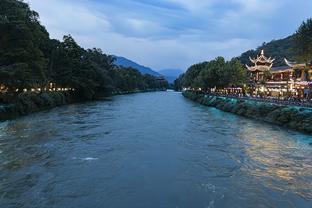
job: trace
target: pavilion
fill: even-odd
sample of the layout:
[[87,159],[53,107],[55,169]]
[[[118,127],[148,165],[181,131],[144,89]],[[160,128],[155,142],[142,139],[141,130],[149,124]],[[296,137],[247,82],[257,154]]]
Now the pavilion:
[[273,67],[275,59],[270,58],[272,57],[267,58],[264,54],[264,50],[262,50],[260,54],[255,58],[250,58],[251,63],[252,61],[253,66],[245,65],[250,73],[250,87],[252,95],[258,95],[278,97],[282,96],[283,97],[289,96],[303,98],[309,96],[311,90],[312,80],[309,79],[312,78],[312,69],[305,64],[292,62],[289,61],[285,58],[284,60],[286,65],[284,66]]

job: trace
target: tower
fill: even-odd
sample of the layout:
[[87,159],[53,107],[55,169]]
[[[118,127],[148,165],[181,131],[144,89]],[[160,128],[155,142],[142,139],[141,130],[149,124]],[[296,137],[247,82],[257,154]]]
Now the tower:
[[264,78],[264,73],[270,71],[273,65],[273,62],[276,60],[269,57],[268,59],[264,54],[264,50],[261,50],[261,52],[259,56],[258,54],[256,58],[253,58],[249,57],[250,61],[252,62],[254,66],[250,66],[246,65],[247,69],[251,72],[253,76],[253,80],[257,82],[262,79]]

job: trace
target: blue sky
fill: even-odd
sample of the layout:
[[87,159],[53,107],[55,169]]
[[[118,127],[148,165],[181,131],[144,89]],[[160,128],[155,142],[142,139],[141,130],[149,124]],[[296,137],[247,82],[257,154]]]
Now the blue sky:
[[46,27],[52,38],[61,39],[64,34],[71,34],[79,44],[86,48],[98,47],[107,53],[126,57],[139,63],[153,68],[157,70],[168,68],[179,68],[185,70],[192,64],[202,61],[209,60],[221,55],[228,59],[239,55],[246,50],[251,49],[271,40],[285,37],[295,32],[302,21],[312,16],[312,1],[302,0],[181,0],[161,0],[157,1],[147,0],[24,0],[30,3],[32,9],[39,12],[41,21]]

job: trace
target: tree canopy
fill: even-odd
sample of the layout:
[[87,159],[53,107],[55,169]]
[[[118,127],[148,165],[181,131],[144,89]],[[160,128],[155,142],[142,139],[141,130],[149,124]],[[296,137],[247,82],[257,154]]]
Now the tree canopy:
[[264,50],[266,55],[270,57],[275,58],[274,65],[275,66],[284,66],[285,64],[284,58],[285,59],[286,58],[290,60],[296,60],[296,51],[294,50],[295,46],[294,35],[293,35],[284,39],[276,40],[272,40],[272,41],[268,43],[264,43],[256,49],[254,50],[249,50],[243,53],[239,56],[239,60],[240,60],[242,64],[250,64],[249,57],[255,57],[260,54],[261,50]]
[[47,59],[43,52],[44,42],[49,40],[49,36],[44,27],[40,25],[38,20],[39,14],[30,10],[28,5],[20,1],[12,0],[2,0],[0,4],[0,78],[0,82],[6,85],[10,89],[14,89],[14,87],[27,87],[31,85],[38,85],[45,81],[45,71],[47,64]]
[[104,54],[101,49],[84,49],[69,35],[64,36],[62,41],[50,39],[47,30],[40,24],[38,13],[30,9],[28,4],[17,0],[1,0],[0,5],[0,83],[6,87],[9,93],[15,94],[23,89],[36,88],[44,88],[52,83],[59,87],[65,87],[74,88],[76,93],[85,98],[90,99],[94,98],[98,94],[110,94],[117,91],[144,90],[151,89],[163,89],[168,87],[168,83],[157,77],[142,74],[135,69],[129,68],[124,68],[114,65],[114,58],[110,55]]
[[[184,87],[201,88],[205,89],[214,87],[221,88],[229,86],[240,86],[244,83],[247,83],[248,77],[247,71],[243,65],[250,64],[249,57],[255,57],[260,54],[261,50],[265,50],[265,53],[275,59],[274,66],[283,66],[286,64],[284,60],[286,58],[293,61],[303,61],[308,64],[312,65],[312,17],[302,23],[296,33],[286,38],[278,40],[273,40],[268,43],[263,43],[261,46],[254,50],[249,50],[240,55],[238,58],[235,58],[228,62],[225,62],[223,58],[219,57],[214,60],[193,65],[188,69],[186,73],[180,76],[174,83],[174,90],[180,90]],[[264,76],[271,76],[268,71]]]
[[193,65],[187,70],[185,74],[181,75],[174,83],[174,89],[179,90],[183,87],[186,87],[207,89],[216,87],[217,88],[221,88],[235,86],[242,86],[246,83],[247,79],[247,71],[242,65],[238,59],[233,59],[229,61],[225,61],[224,57],[218,57],[211,61],[197,64]]
[[297,56],[297,57],[299,60],[310,64],[312,60],[312,18],[311,18],[302,23],[299,28],[296,32],[294,36],[295,44],[295,49]]
[[249,64],[249,57],[254,57],[259,54],[261,50],[265,50],[265,53],[275,59],[274,66],[284,66],[285,64],[284,58],[294,61],[300,61],[308,63],[312,61],[312,17],[302,23],[296,32],[292,35],[286,38],[277,40],[273,40],[268,43],[264,43],[255,50],[249,50],[243,53],[239,58],[242,64]]

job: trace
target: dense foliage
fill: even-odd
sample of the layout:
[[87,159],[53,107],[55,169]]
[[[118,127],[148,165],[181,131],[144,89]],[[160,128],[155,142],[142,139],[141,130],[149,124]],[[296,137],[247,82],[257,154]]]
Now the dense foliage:
[[0,3],[0,83],[5,84],[9,90],[15,90],[15,88],[19,88],[28,87],[32,85],[42,85],[46,78],[47,60],[46,54],[47,50],[44,48],[48,46],[49,38],[48,34],[44,27],[41,26],[38,21],[38,14],[35,12],[30,10],[27,4],[13,0],[2,0]]
[[250,50],[248,51],[243,53],[239,58],[242,64],[250,64],[249,57],[255,57],[259,54],[260,54],[261,50],[264,50],[266,55],[270,57],[275,58],[274,65],[275,66],[284,66],[285,64],[284,58],[285,59],[286,58],[293,61],[296,60],[296,54],[295,49],[294,51],[295,45],[294,36],[290,36],[286,38],[278,40],[274,40],[268,43],[264,43],[259,47],[255,50]]
[[250,64],[249,57],[254,57],[259,54],[261,50],[265,50],[266,55],[275,58],[274,66],[284,66],[285,64],[284,58],[286,58],[292,61],[299,61],[309,63],[312,61],[312,20],[311,18],[303,22],[295,34],[283,39],[278,40],[274,40],[268,43],[264,43],[259,47],[255,50],[250,50],[242,54],[239,58],[242,64]]
[[166,81],[149,75],[143,75],[134,69],[118,67],[114,65],[114,57],[105,54],[99,49],[90,49],[86,50],[78,45],[70,35],[64,37],[63,41],[54,40],[49,38],[49,34],[39,21],[39,14],[29,9],[29,5],[22,1],[14,0],[1,0],[0,5],[0,84],[4,85],[8,93],[14,96],[20,93],[23,89],[38,88],[44,89],[48,87],[50,83],[54,83],[55,87],[73,88],[78,95],[87,99],[91,99],[100,94],[110,94],[115,92],[167,88],[168,84]]
[[311,63],[312,59],[312,18],[311,18],[306,21],[302,23],[298,30],[296,32],[294,38],[295,45],[295,49],[298,59],[306,63]]
[[[229,86],[242,86],[244,83],[247,84],[248,77],[247,72],[242,65],[250,64],[249,57],[255,57],[260,54],[261,50],[265,50],[266,55],[275,58],[274,66],[283,66],[286,64],[284,60],[286,58],[292,61],[302,61],[308,64],[312,64],[312,18],[311,18],[304,22],[303,22],[295,34],[284,39],[274,40],[268,43],[264,43],[255,50],[250,50],[244,53],[237,59],[233,59],[229,62],[225,62],[223,58],[219,57],[213,61],[196,64],[190,67],[185,74],[182,74],[179,78],[174,81],[174,90],[180,90],[184,87],[199,88],[206,89],[215,87],[222,88]],[[271,74],[265,74],[265,76],[271,76]]]
[[186,73],[180,76],[174,83],[174,90],[181,90],[182,87],[201,88],[205,90],[211,88],[220,88],[236,86],[242,86],[246,83],[247,79],[247,71],[241,64],[238,59],[233,59],[230,61],[226,61],[223,57],[219,57],[214,60],[193,65],[188,69]]

